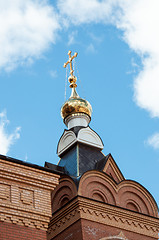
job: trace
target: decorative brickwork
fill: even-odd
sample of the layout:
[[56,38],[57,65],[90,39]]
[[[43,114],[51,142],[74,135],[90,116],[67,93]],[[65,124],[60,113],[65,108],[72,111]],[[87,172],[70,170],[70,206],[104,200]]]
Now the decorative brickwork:
[[11,186],[9,185],[0,183],[0,202],[6,201],[4,202],[10,202],[11,194]]
[[74,200],[73,200],[57,212],[53,216],[49,225],[48,234],[48,240],[54,239],[55,236],[63,231],[69,227],[75,222],[81,219],[90,221],[94,224],[98,223],[106,226],[110,226],[118,229],[119,228],[133,233],[142,235],[143,239],[150,236],[150,239],[158,239],[159,223],[159,219],[149,216],[143,215],[139,213],[132,212],[128,210],[120,208],[103,203],[93,200],[77,196]]
[[[8,226],[8,231],[12,228],[11,232],[18,232],[18,228],[21,234],[25,236],[25,232],[28,234],[34,234],[30,238],[39,240],[46,239],[46,232],[51,215],[51,193],[58,184],[59,179],[59,175],[40,169],[35,168],[2,159],[0,159],[0,227],[3,229],[4,226]],[[15,239],[14,237],[9,237],[9,233],[7,233],[8,238],[3,234],[5,234],[2,229],[1,234],[4,237],[0,239]],[[15,237],[17,239],[29,239],[29,236],[25,238]],[[22,234],[22,228],[25,231]],[[34,233],[40,234],[39,236]],[[38,230],[32,230],[33,228]]]
[[79,220],[77,221],[67,228],[66,229],[65,231],[61,232],[53,237],[52,240],[83,240],[82,227],[81,220]]
[[34,191],[33,191],[26,189],[20,189],[20,201],[24,204],[28,205],[32,205],[33,207],[34,203]]
[[60,208],[69,201],[77,195],[82,196],[110,204],[131,210],[148,215],[155,216],[153,217],[158,217],[158,211],[157,206],[153,198],[147,190],[142,186],[138,183],[130,180],[122,180],[119,184],[115,181],[108,175],[102,172],[97,171],[93,170],[91,171],[87,171],[81,178],[79,182],[78,189],[72,179],[68,176],[63,177],[60,179],[60,183],[53,193],[52,196],[52,207],[53,213]]
[[107,203],[118,206],[124,208],[136,211],[144,214],[149,215],[156,217],[158,217],[158,211],[157,206],[153,198],[149,192],[142,186],[138,183],[134,181],[128,180],[123,180],[119,183],[116,183],[111,177],[106,174],[105,173],[93,170],[94,171],[87,171],[81,178],[79,183],[78,194],[78,195],[101,201]]
[[69,176],[64,176],[60,178],[59,184],[56,188],[55,191],[52,192],[52,211],[53,213],[64,205],[77,195],[77,189],[74,182],[73,181]]
[[30,239],[39,240],[69,240],[137,240],[158,240],[159,225],[158,212],[157,206],[151,194],[142,186],[139,183],[125,179],[110,155],[104,168],[104,172],[97,170],[91,170],[84,173],[78,181],[66,175],[58,175],[42,167],[38,168],[2,159],[0,159],[0,239],[5,240],[10,240],[21,239],[26,240]]
[[[66,239],[72,239],[69,234],[73,232],[73,224],[76,222],[81,220],[82,239],[91,240],[93,239],[98,240],[103,237],[103,240],[110,239],[115,240],[120,239],[129,240],[129,232],[131,232],[130,236],[130,240],[151,240],[158,239],[159,226],[158,211],[157,206],[152,196],[145,188],[135,181],[125,180],[122,174],[110,154],[104,169],[105,172],[94,170],[86,171],[81,177],[77,185],[69,176],[62,177],[58,186],[54,191],[52,195],[52,204],[53,216],[49,225],[48,234],[48,240],[56,239],[67,231],[68,235],[66,233]],[[119,235],[122,229],[126,235],[125,238]],[[121,230],[114,233],[115,230]],[[105,226],[104,231],[102,226]]]

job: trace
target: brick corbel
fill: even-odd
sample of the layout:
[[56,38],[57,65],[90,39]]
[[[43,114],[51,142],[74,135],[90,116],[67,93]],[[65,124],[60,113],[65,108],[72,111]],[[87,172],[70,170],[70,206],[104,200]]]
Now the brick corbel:
[[129,231],[158,239],[159,223],[159,219],[157,218],[142,214],[118,207],[110,205],[90,199],[79,196],[77,196],[69,203],[55,213],[52,218],[49,225],[48,232],[48,240],[51,240],[55,236],[67,228],[72,224],[78,220],[83,219],[91,221],[96,222],[110,226],[116,227],[120,229]]

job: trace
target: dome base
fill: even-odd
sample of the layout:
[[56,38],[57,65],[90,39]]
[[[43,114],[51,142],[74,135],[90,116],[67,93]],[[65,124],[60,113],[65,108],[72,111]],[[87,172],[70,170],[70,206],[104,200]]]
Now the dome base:
[[70,129],[77,126],[87,127],[91,119],[87,114],[81,113],[75,113],[77,114],[73,114],[69,116],[64,119],[64,122],[68,128],[69,129]]

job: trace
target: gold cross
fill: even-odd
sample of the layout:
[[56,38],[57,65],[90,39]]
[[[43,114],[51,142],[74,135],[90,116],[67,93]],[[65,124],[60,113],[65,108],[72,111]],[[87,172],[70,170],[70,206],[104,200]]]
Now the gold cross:
[[72,65],[72,61],[76,56],[77,58],[78,53],[76,51],[75,53],[71,58],[71,51],[68,52],[69,58],[69,59],[66,63],[65,62],[63,67],[66,68],[67,65],[70,64],[70,74],[73,78],[74,77],[73,74],[74,71]]

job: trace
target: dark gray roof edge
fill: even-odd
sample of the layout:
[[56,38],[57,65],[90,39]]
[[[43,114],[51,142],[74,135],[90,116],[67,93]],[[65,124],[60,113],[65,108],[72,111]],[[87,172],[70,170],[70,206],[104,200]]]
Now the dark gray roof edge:
[[49,162],[44,161],[46,162],[45,163],[44,167],[54,171],[56,171],[60,172],[64,174],[65,172],[65,171],[64,167],[58,166],[60,165],[53,164]]
[[53,173],[59,175],[63,175],[63,172],[55,170],[52,170],[48,168],[34,164],[27,162],[23,162],[25,161],[20,160],[7,156],[1,155],[0,153],[0,159],[11,162],[26,166],[37,169],[48,172]]
[[111,156],[114,162],[121,174],[124,180],[125,180],[125,178],[123,174],[115,160],[111,153],[109,153],[109,156]]
[[96,162],[95,167],[96,170],[102,171],[108,159],[111,154],[109,152],[109,154],[103,157],[103,158]]

